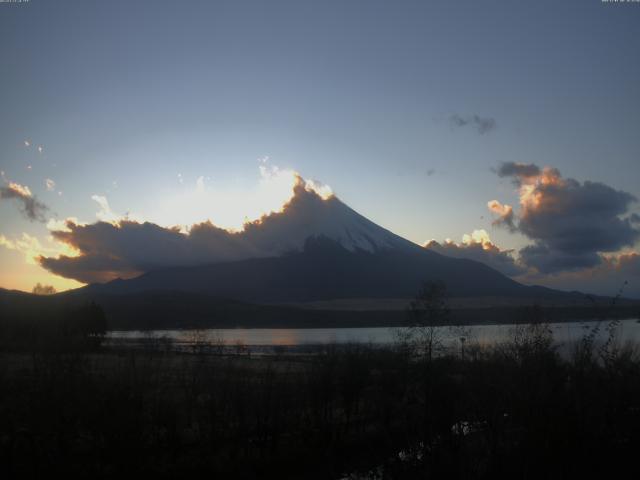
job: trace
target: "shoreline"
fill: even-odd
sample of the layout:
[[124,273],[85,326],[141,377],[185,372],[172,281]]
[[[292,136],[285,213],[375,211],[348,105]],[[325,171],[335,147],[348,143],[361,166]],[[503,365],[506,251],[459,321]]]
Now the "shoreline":
[[[411,326],[412,322],[406,311],[355,311],[284,309],[275,311],[258,307],[249,311],[235,312],[225,316],[212,314],[213,319],[199,316],[188,318],[152,318],[121,316],[114,312],[106,311],[109,331],[189,330],[206,329],[291,329],[338,328],[394,328]],[[505,325],[542,322],[547,323],[563,323],[581,321],[600,321],[640,319],[640,307],[634,305],[605,309],[589,307],[545,307],[536,312],[530,307],[506,307],[486,309],[452,309],[448,321],[434,324],[434,326],[476,326]]]

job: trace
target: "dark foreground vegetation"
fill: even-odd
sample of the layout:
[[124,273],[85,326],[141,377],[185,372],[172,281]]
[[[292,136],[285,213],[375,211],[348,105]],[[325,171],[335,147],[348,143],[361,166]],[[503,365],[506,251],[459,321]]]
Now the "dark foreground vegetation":
[[439,343],[427,328],[418,327],[414,334],[385,349],[361,345],[322,347],[314,355],[295,356],[286,353],[261,358],[203,353],[196,346],[191,353],[176,353],[164,342],[150,342],[146,350],[63,351],[54,349],[5,352],[0,356],[0,477],[5,478],[44,478],[60,474],[67,478],[276,478],[280,479],[403,478],[622,478],[636,478],[640,473],[636,457],[640,442],[640,358],[634,348],[617,348],[614,341],[596,345],[595,333],[586,335],[569,356],[560,356],[544,324],[517,329],[509,343],[484,350],[467,341],[451,352],[434,355]]
[[[275,478],[280,479],[547,478],[551,479],[636,477],[640,472],[635,456],[640,446],[640,354],[634,345],[620,346],[616,340],[619,320],[600,321],[576,345],[559,347],[552,342],[548,311],[537,307],[520,309],[510,341],[490,347],[477,345],[448,309],[445,286],[425,283],[403,320],[411,328],[398,330],[396,343],[383,347],[359,344],[322,347],[304,351],[276,347],[274,355],[252,357],[245,348],[205,343],[194,330],[194,341],[186,348],[150,335],[134,348],[101,345],[109,322],[102,308],[94,303],[66,304],[47,310],[45,301],[23,302],[22,307],[0,317],[0,478],[41,478],[61,475],[65,478]],[[459,339],[455,345],[443,345],[442,324]]]
[[[38,301],[26,302],[17,309],[9,309],[0,307],[0,351],[34,351],[65,352],[88,351],[97,349],[101,344],[107,331],[107,319],[102,307],[93,302],[69,305],[62,305],[51,308],[49,304]],[[38,300],[43,297],[34,296]]]

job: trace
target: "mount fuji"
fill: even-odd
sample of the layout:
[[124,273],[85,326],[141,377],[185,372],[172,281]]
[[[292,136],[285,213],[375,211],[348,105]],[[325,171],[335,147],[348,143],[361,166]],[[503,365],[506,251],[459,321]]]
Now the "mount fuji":
[[[290,201],[280,211],[270,214],[255,222],[247,224],[242,232],[224,234],[225,256],[210,246],[203,250],[201,238],[197,247],[173,242],[173,260],[163,263],[158,261],[132,265],[145,273],[127,280],[117,279],[106,283],[89,285],[78,290],[94,294],[130,294],[146,292],[186,292],[256,303],[283,303],[354,299],[412,298],[424,281],[442,281],[452,297],[511,297],[530,298],[562,294],[545,288],[524,286],[483,264],[472,260],[450,258],[423,248],[379,226],[356,212],[333,195],[323,196],[299,178]],[[221,234],[216,230],[217,242]]]

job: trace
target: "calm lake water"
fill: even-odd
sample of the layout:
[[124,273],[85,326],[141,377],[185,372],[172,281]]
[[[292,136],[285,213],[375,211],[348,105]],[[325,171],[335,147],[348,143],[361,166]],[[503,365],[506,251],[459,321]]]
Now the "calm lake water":
[[[167,330],[139,331],[113,331],[108,334],[109,340],[114,343],[124,342],[126,343],[166,337],[180,344],[203,343],[270,347],[279,346],[295,346],[356,343],[387,344],[395,341],[399,332],[406,330],[397,328],[376,327],[374,328],[315,328],[293,329],[278,328],[270,329],[241,329]],[[444,342],[459,342],[461,336],[468,341],[487,346],[514,338],[515,325],[503,325],[482,325],[462,327],[463,331],[446,327],[437,328],[438,333]],[[584,337],[599,322],[593,321],[554,323],[549,325],[556,342],[562,344],[570,344]],[[631,340],[640,342],[640,323],[637,319],[621,320],[616,332],[616,338],[622,343]],[[600,323],[600,337],[606,337],[607,320]]]

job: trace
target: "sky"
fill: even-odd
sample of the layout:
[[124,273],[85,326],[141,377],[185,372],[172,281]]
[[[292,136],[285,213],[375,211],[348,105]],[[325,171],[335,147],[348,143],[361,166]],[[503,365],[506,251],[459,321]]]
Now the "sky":
[[220,227],[242,228],[242,223],[279,208],[291,193],[291,171],[329,186],[341,200],[371,220],[412,241],[447,254],[477,258],[526,283],[613,294],[626,279],[629,292],[640,297],[640,269],[637,219],[640,171],[640,2],[566,1],[270,1],[32,1],[0,4],[0,171],[0,287],[28,290],[40,281],[61,290],[83,285],[43,268],[38,256],[78,255],[77,247],[52,233],[69,217],[78,225],[122,220],[147,221],[188,232],[191,224],[209,220]]

